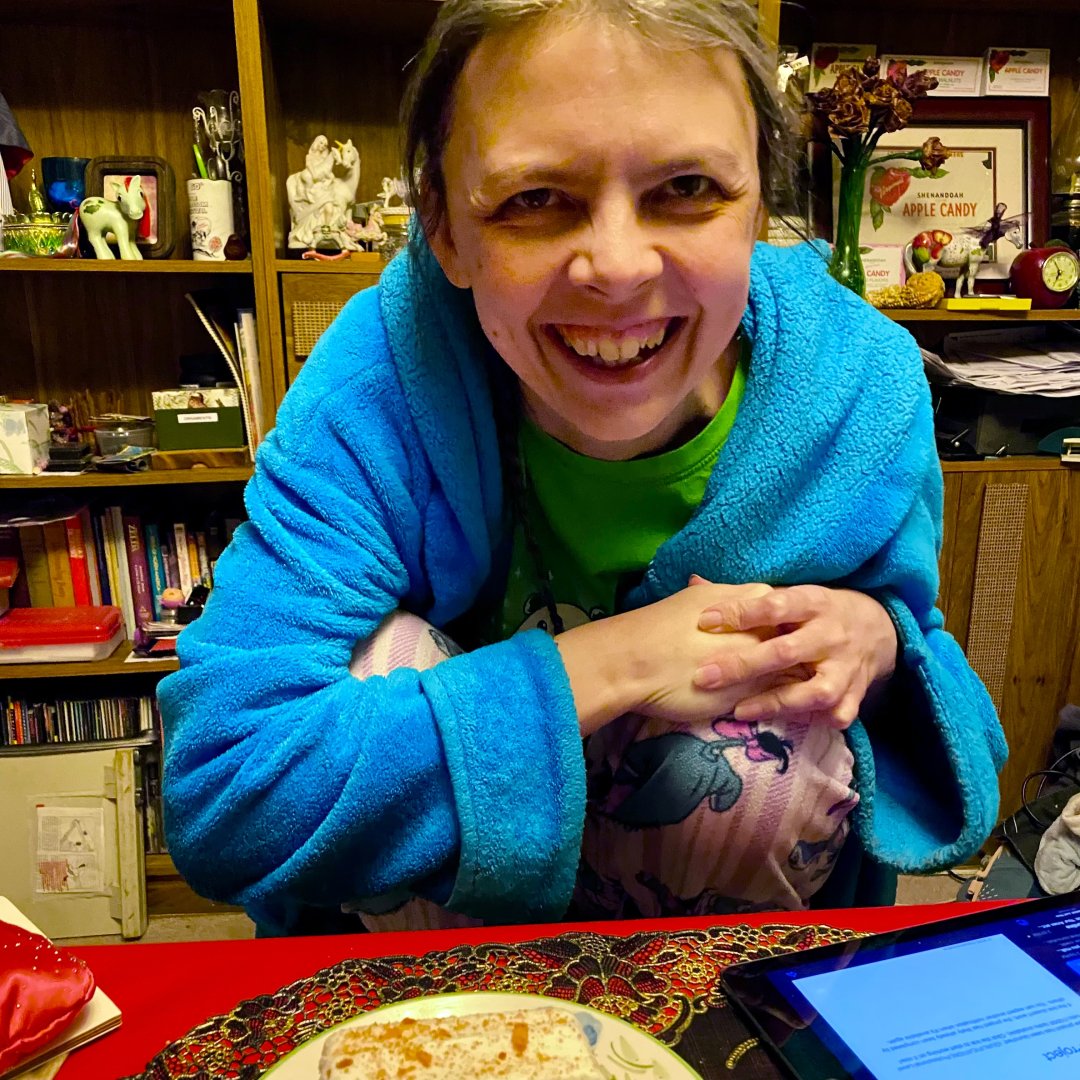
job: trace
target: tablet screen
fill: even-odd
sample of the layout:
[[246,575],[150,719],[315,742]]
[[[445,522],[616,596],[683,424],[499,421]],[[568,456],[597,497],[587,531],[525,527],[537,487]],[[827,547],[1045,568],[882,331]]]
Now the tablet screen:
[[823,950],[821,959],[776,958],[756,978],[769,982],[747,995],[736,977],[732,982],[734,996],[743,998],[796,1075],[811,1080],[851,1077],[857,1080],[954,1080],[959,1076],[977,1076],[982,1080],[1033,1080],[1080,1077],[1080,902],[1074,896],[1067,906],[1026,905],[966,920],[963,925],[939,932],[919,928]]

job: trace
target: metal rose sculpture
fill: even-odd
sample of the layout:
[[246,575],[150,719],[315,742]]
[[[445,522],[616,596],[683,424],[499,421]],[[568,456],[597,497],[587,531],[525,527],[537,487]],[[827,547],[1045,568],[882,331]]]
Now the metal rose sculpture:
[[[834,86],[806,95],[814,118],[825,127],[829,147],[841,164],[841,172],[834,252],[829,271],[834,278],[859,295],[865,295],[865,278],[859,245],[859,234],[868,170],[871,217],[877,229],[914,178],[941,177],[947,175],[941,164],[951,155],[937,136],[927,139],[919,149],[906,152],[885,150],[875,155],[881,135],[903,129],[913,116],[913,103],[938,85],[938,80],[921,71],[908,75],[906,64],[891,64],[886,75],[881,76],[879,59],[869,58],[859,67],[844,68],[838,75]],[[918,163],[913,167],[886,164],[905,160]]]

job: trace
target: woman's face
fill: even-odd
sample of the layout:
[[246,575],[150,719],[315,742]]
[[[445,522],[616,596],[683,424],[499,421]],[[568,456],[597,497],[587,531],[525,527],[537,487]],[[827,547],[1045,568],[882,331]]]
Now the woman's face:
[[471,289],[485,334],[520,380],[527,409],[542,428],[580,453],[621,460],[664,448],[688,425],[714,414],[726,393],[734,356],[733,338],[747,303],[750,254],[762,220],[755,117],[738,61],[727,49],[702,53],[664,51],[629,33],[591,22],[489,37],[473,52],[459,80],[444,162],[448,211],[432,246],[449,278],[457,286]]

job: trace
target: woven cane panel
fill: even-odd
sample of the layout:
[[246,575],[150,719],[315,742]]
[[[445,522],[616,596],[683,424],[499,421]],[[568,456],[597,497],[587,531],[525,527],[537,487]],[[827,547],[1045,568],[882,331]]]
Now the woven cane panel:
[[984,491],[983,507],[979,533],[967,652],[969,662],[985,684],[996,707],[1000,709],[1011,633],[1029,491],[1026,484],[989,484]]
[[292,304],[293,352],[296,357],[307,357],[312,351],[318,339],[343,308],[346,301],[304,301],[296,300]]

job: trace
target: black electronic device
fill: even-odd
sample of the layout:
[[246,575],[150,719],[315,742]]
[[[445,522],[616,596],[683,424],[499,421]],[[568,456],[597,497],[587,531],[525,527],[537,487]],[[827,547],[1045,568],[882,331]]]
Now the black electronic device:
[[794,954],[786,954],[730,967],[722,979],[729,1000],[743,1013],[788,1075],[799,1080],[941,1080],[970,1076],[985,1080],[1076,1080],[1080,1075],[1080,892],[981,910],[955,918]]

